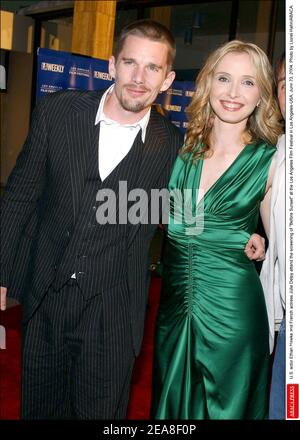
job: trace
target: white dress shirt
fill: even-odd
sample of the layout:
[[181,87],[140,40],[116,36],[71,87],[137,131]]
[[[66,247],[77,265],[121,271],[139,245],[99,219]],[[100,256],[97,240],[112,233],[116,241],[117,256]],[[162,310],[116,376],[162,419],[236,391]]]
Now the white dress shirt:
[[104,103],[107,95],[111,93],[114,87],[114,83],[102,96],[96,116],[95,125],[100,123],[99,148],[98,153],[99,175],[103,182],[129,152],[132,146],[136,136],[140,129],[142,129],[142,141],[145,142],[146,129],[149,121],[151,108],[142,119],[133,124],[121,124],[105,116],[104,109]]

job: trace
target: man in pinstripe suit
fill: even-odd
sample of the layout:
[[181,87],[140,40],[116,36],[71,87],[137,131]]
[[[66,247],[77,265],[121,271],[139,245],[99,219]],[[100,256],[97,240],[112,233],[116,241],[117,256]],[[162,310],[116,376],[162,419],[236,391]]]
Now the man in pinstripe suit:
[[[30,286],[23,299],[24,337],[22,403],[22,418],[39,419],[73,418],[86,419],[105,419],[125,418],[132,367],[141,343],[149,280],[148,247],[157,225],[151,224],[98,224],[96,218],[98,206],[96,199],[98,191],[106,189],[114,191],[119,206],[118,193],[119,181],[126,182],[128,190],[139,188],[150,194],[151,189],[165,187],[182,138],[176,127],[150,107],[158,93],[169,88],[175,76],[171,68],[175,53],[175,42],[169,31],[161,25],[150,21],[139,21],[124,29],[119,40],[118,53],[109,59],[109,72],[115,79],[115,85],[105,92],[66,91],[57,93],[41,101],[34,112],[32,126],[16,165],[9,179],[2,204],[2,264],[1,285],[9,288],[14,272],[14,261],[21,232],[28,227],[33,211],[39,206],[35,245],[32,251],[30,266]],[[2,288],[2,300],[7,290]]]
[[171,68],[175,53],[175,42],[169,31],[160,24],[150,21],[140,21],[126,27],[121,34],[117,54],[109,60],[109,72],[115,79],[115,84],[105,92],[66,91],[57,93],[41,101],[34,112],[32,126],[16,165],[9,179],[2,204],[2,236],[1,309],[5,308],[6,293],[12,283],[18,243],[22,233],[30,228],[33,212],[37,223],[29,270],[30,282],[23,299],[24,335],[22,400],[22,417],[28,419],[53,419],[66,418],[89,419],[125,419],[133,364],[141,344],[149,280],[148,249],[156,224],[133,224],[121,222],[99,224],[96,219],[98,190],[114,192],[117,199],[117,212],[124,208],[118,194],[119,182],[126,182],[128,190],[139,188],[150,194],[151,189],[165,187],[182,138],[177,129],[151,107],[159,91],[165,91],[171,84],[175,75]]

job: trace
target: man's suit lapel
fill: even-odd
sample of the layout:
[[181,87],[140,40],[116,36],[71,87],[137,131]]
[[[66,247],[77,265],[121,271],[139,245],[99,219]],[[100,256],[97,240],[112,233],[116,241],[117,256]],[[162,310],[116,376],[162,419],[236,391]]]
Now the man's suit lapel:
[[143,152],[143,154],[137,187],[146,188],[152,186],[154,181],[158,179],[165,164],[169,157],[170,152],[166,146],[166,132],[161,122],[160,117],[156,111],[152,109],[150,118],[146,133],[146,137]]
[[77,100],[74,106],[74,110],[66,120],[66,125],[67,141],[69,153],[69,160],[72,191],[73,213],[74,224],[80,208],[81,198],[84,189],[86,172],[89,158],[95,148],[98,149],[99,131],[99,124],[95,125],[95,119],[100,100],[103,92],[97,92]]
[[[150,118],[146,133],[146,137],[144,147],[143,146],[142,158],[138,180],[137,178],[136,188],[140,188],[147,191],[149,198],[148,207],[145,206],[144,212],[140,214],[142,219],[147,213],[147,208],[149,213],[151,189],[157,188],[160,175],[162,174],[165,166],[170,156],[170,151],[166,146],[170,141],[166,139],[167,134],[162,123],[160,115],[156,111],[152,109]],[[140,224],[133,226],[129,225],[128,243],[130,243],[140,226]]]

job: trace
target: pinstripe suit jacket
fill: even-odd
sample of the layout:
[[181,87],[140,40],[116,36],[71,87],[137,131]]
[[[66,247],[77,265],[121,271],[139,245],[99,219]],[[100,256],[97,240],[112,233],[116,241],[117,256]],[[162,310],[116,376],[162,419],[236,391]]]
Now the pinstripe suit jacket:
[[[22,279],[21,273],[26,265],[23,260],[28,253],[28,239],[25,245],[20,241],[24,233],[32,228],[32,222],[36,222],[34,238],[29,265],[30,285],[23,299],[23,313],[25,321],[30,318],[40,303],[48,288],[55,281],[56,271],[71,240],[81,206],[89,150],[88,146],[98,144],[99,134],[99,124],[95,127],[95,117],[103,92],[64,91],[56,93],[40,101],[33,114],[31,129],[12,173],[9,178],[2,202],[1,229],[1,285],[9,287],[19,283],[14,280],[15,272]],[[127,258],[128,269],[126,280],[120,280],[128,285],[128,305],[125,311],[129,316],[131,324],[134,351],[138,353],[141,343],[149,280],[148,249],[156,225],[139,225],[128,225]],[[150,193],[151,188],[162,188],[166,186],[174,160],[182,141],[182,137],[176,127],[152,109],[147,130],[137,188],[144,188]],[[114,259],[117,254],[114,241],[106,234],[106,253],[98,270],[92,274],[98,278],[98,284],[102,285],[102,293],[109,290],[115,284],[113,274],[108,281],[106,274],[118,270],[117,263]],[[16,262],[23,268],[15,267]]]

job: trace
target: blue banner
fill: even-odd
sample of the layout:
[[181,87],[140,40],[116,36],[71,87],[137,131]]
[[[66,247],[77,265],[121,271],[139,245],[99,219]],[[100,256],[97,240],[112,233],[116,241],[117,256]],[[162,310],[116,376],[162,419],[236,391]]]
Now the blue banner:
[[[93,90],[104,89],[111,85],[113,81],[108,72],[108,61],[89,57],[78,56],[67,52],[58,51],[42,48],[38,48],[38,54],[37,99],[49,93],[68,89]],[[167,91],[159,94],[155,102],[157,109],[162,113],[184,133],[186,129],[186,108],[190,101],[194,91],[195,84],[191,81],[174,81],[171,88]]]
[[37,87],[37,100],[43,95],[61,90],[69,89],[92,90],[104,89],[112,84],[112,79],[108,72],[108,61],[93,58],[74,55],[70,53],[41,48],[38,48],[38,64]]
[[165,92],[159,94],[155,103],[157,106],[161,108],[161,112],[184,133],[186,129],[187,124],[186,109],[190,102],[194,92],[195,83],[191,81],[177,81],[175,80],[170,88]]

